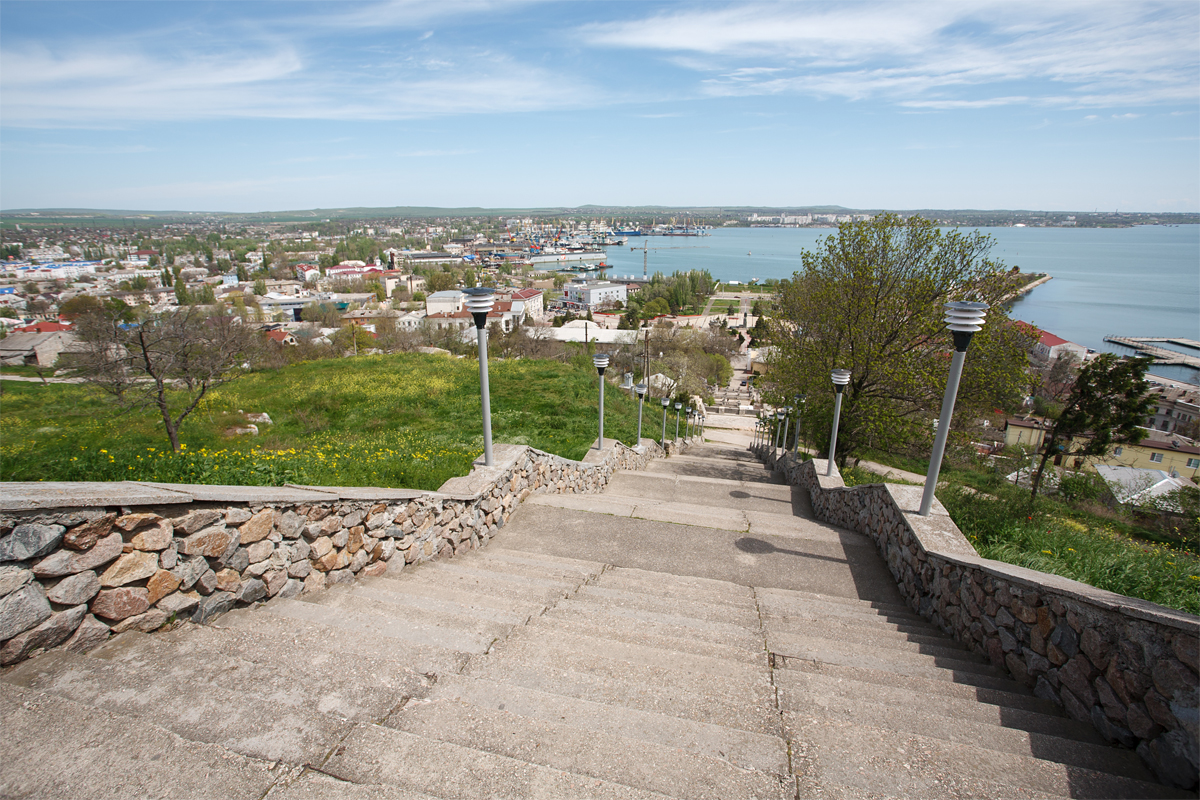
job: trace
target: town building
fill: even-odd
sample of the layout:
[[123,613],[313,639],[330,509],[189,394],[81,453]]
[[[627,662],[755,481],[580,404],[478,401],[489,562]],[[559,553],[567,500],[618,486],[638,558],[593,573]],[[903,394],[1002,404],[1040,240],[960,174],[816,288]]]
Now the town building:
[[576,278],[564,287],[563,299],[588,310],[596,310],[603,307],[611,307],[617,302],[625,304],[627,300],[627,288],[624,283],[620,283],[582,278]]
[[1182,424],[1192,422],[1200,418],[1200,386],[1154,375],[1146,374],[1146,381],[1150,386],[1148,394],[1154,399],[1156,404],[1152,418],[1147,421],[1147,426],[1163,432],[1173,432]]
[[436,314],[455,314],[463,310],[464,293],[457,289],[434,292],[426,297],[426,311],[431,317]]

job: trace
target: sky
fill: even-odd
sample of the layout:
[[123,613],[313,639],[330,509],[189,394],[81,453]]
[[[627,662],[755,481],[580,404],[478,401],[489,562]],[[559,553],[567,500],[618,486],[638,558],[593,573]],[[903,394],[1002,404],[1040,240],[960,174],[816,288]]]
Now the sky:
[[508,208],[613,205],[1007,209],[1161,211],[1200,211],[1200,3],[1180,2],[885,0],[881,2],[537,2],[533,0],[391,0],[384,2],[44,2],[0,0],[0,207],[252,212],[361,206],[416,206]]

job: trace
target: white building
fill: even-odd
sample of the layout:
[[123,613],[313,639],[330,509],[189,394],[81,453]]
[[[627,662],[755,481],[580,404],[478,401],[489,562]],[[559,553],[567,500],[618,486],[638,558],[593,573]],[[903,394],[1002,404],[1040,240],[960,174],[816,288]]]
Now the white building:
[[564,299],[593,310],[612,305],[618,301],[624,304],[627,300],[627,289],[626,284],[580,278],[575,278],[564,289]]
[[459,290],[447,290],[432,293],[426,297],[426,311],[428,315],[441,314],[456,314],[463,310],[464,293]]

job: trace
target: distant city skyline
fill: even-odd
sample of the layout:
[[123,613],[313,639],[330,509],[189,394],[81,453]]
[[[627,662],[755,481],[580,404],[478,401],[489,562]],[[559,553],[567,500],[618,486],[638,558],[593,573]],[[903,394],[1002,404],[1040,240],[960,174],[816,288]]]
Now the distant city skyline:
[[1131,3],[934,2],[644,3],[473,0],[312,3],[37,3],[0,0],[0,208],[82,208],[249,212],[307,208],[416,206],[512,208],[613,205],[986,209],[1170,212],[1200,211],[1200,6],[1193,2]]

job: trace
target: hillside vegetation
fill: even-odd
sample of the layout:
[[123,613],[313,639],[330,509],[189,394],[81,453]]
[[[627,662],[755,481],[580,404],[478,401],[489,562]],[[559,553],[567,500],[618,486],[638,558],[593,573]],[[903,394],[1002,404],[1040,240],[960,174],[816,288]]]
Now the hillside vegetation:
[[[4,382],[0,402],[0,480],[134,480],[187,483],[254,485],[304,484],[435,489],[450,477],[466,474],[483,449],[477,361],[416,354],[399,354],[310,362],[245,375],[209,394],[181,429],[182,452],[172,454],[158,415],[153,409],[122,413],[95,391],[79,385]],[[525,444],[572,459],[581,459],[597,436],[597,373],[583,356],[569,363],[535,360],[493,360],[489,366],[494,442]],[[610,384],[606,390],[605,436],[631,443],[636,436],[637,407],[629,396]],[[245,424],[245,414],[266,412],[274,424],[260,426],[260,436],[227,436],[227,429]]]

